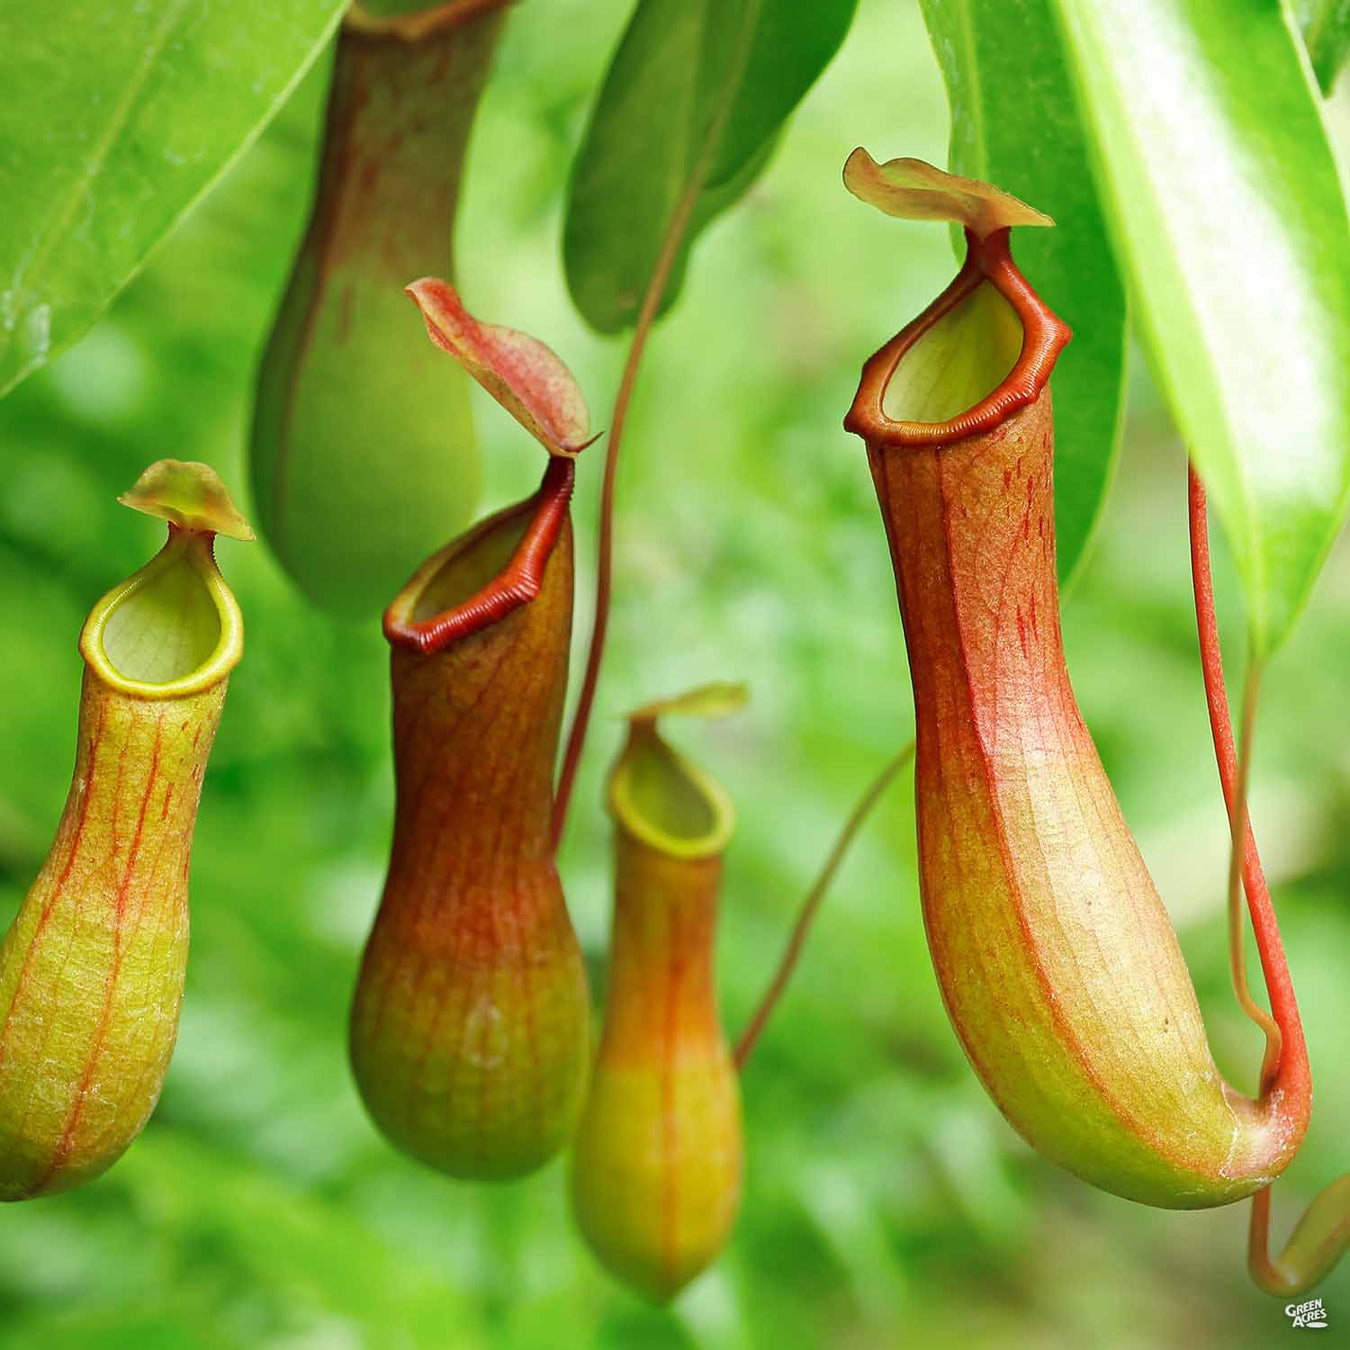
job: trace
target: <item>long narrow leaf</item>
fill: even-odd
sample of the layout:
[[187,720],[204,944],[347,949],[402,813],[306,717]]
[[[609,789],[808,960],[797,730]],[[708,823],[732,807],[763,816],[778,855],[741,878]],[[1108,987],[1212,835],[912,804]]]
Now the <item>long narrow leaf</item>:
[[1060,359],[1053,382],[1057,436],[1055,472],[1059,572],[1067,579],[1081,559],[1109,484],[1119,443],[1126,349],[1126,304],[1096,190],[1088,169],[1088,151],[1049,0],[920,0],[946,83],[952,111],[951,170],[997,184],[1055,218],[1057,229],[1018,232],[1016,248],[1018,262],[1041,295],[1074,330],[1074,339]]
[[730,112],[664,296],[663,309],[678,295],[689,247],[701,228],[742,194],[765,164],[782,125],[837,50],[849,26],[857,0],[640,0],[611,65],[573,168],[564,233],[564,257],[570,291],[584,318],[599,331],[614,332],[633,325],[675,207],[687,188],[703,148],[715,108],[724,102],[726,82],[737,77],[730,65],[747,4],[757,6],[751,47],[734,90]]
[[1260,655],[1280,644],[1298,615],[1345,513],[1350,472],[1350,226],[1317,95],[1292,22],[1275,0],[1054,0],[1086,125],[1094,141],[1094,165],[1156,369],[1188,448],[1194,454],[1234,549],[1247,599],[1249,631]]
[[65,0],[57,6],[28,3],[0,4],[0,60],[5,90],[0,109],[0,394],[82,335],[163,237],[267,122],[317,53],[343,8],[343,0],[166,0],[136,5],[117,0]]

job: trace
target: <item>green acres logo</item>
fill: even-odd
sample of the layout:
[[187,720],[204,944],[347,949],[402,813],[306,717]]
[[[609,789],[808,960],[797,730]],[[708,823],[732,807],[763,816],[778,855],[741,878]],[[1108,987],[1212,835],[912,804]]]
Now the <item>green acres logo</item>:
[[1284,1310],[1290,1318],[1292,1328],[1315,1328],[1322,1329],[1328,1327],[1323,1301],[1319,1299],[1313,1299],[1300,1304],[1288,1304]]

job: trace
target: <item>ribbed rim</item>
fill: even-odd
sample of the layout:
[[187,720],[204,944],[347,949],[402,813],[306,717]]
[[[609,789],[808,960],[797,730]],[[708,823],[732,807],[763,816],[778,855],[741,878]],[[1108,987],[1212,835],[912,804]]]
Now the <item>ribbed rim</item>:
[[[385,611],[384,632],[389,643],[428,655],[440,652],[455,641],[495,624],[538,595],[546,566],[566,519],[575,478],[573,460],[550,456],[540,488],[531,498],[495,513],[427,559]],[[530,523],[506,567],[495,578],[463,603],[417,623],[412,617],[426,588],[447,563],[467,552],[506,520],[530,516]]]
[[[931,447],[954,443],[994,429],[1019,410],[1035,402],[1047,383],[1060,353],[1072,336],[1071,331],[1037,295],[1011,259],[1008,227],[980,239],[966,230],[967,254],[963,266],[951,284],[927,309],[877,352],[864,366],[860,386],[843,425],[872,445],[887,447]],[[987,281],[1009,302],[1024,327],[1020,355],[1003,382],[971,408],[944,422],[928,423],[890,419],[883,410],[884,395],[901,361],[918,340]]]

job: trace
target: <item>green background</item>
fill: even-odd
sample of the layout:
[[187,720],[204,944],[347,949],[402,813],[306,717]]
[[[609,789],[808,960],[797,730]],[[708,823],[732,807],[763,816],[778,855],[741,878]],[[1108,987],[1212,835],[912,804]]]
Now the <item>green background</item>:
[[[109,1176],[82,1192],[0,1211],[0,1346],[570,1347],[1261,1346],[1283,1341],[1289,1319],[1244,1278],[1245,1207],[1200,1214],[1157,1213],[1094,1192],[1036,1158],[1007,1127],[968,1071],[937,998],[918,916],[909,782],[891,791],[840,877],[796,981],[745,1074],[748,1175],[742,1219],[724,1259],[664,1314],[650,1310],[599,1271],[568,1224],[561,1163],[512,1187],[469,1187],[423,1171],[388,1148],[364,1118],[345,1064],[345,1017],[360,948],[378,898],[391,820],[386,651],[376,625],[342,626],[305,607],[261,546],[220,542],[219,558],[246,611],[247,638],[203,796],[193,873],[193,948],[180,1042],[157,1115]],[[889,565],[861,446],[839,428],[861,361],[944,285],[953,270],[946,230],[885,220],[844,193],[838,172],[852,147],[944,162],[947,125],[941,81],[914,4],[865,0],[839,58],[802,106],[766,176],[696,246],[686,293],[656,335],[639,389],[619,484],[618,585],[610,652],[561,866],[576,924],[603,987],[609,836],[599,791],[628,706],[718,677],[749,681],[755,701],[733,721],[671,732],[733,792],[741,820],[728,860],[718,971],[727,1027],[739,1029],[771,973],[798,901],[854,798],[911,727],[908,681]],[[252,369],[308,205],[322,69],[83,342],[0,404],[0,919],[7,922],[45,851],[70,779],[80,667],[74,641],[91,602],[156,547],[157,529],[113,503],[147,462],[164,455],[211,461],[241,495]],[[1222,917],[1226,829],[1210,752],[1189,605],[1182,450],[1137,360],[1121,465],[1091,559],[1063,613],[1079,701],[1182,936],[1222,1068],[1250,1091],[1260,1046],[1228,992]],[[1306,1146],[1275,1195],[1281,1237],[1312,1192],[1350,1164],[1350,993],[1350,554],[1335,552],[1306,619],[1268,674],[1252,798],[1310,1037],[1318,1104]],[[539,335],[570,362],[604,427],[624,344],[590,335],[567,302],[558,255],[564,180],[591,97],[630,8],[623,0],[558,0],[514,13],[472,148],[458,252],[461,287],[474,313]],[[476,401],[491,506],[527,494],[538,478],[539,450],[485,398]],[[600,445],[583,457],[579,493],[578,657],[587,634]],[[1350,1323],[1350,1265],[1322,1286],[1333,1337]],[[1219,588],[1234,654],[1242,634],[1233,576],[1221,546]],[[1350,127],[1343,98],[1331,110],[1343,151]]]

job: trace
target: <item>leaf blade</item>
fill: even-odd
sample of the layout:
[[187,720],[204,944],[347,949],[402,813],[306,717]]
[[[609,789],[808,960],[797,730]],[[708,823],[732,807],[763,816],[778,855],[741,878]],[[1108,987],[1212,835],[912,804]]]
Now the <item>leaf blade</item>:
[[1057,432],[1055,471],[1059,575],[1067,583],[1083,560],[1113,475],[1120,444],[1126,363],[1127,307],[1100,202],[1092,182],[1072,84],[1048,0],[921,0],[921,8],[939,60],[952,108],[951,170],[994,183],[1056,219],[1057,229],[1016,232],[1017,261],[1043,298],[1073,328],[1075,337],[1059,359],[1053,383]]
[[1218,0],[1054,0],[1094,152],[1093,163],[1161,383],[1234,548],[1247,602],[1250,639],[1258,656],[1271,652],[1288,635],[1343,519],[1350,490],[1350,395],[1342,374],[1350,365],[1350,223],[1309,71],[1280,6],[1226,4]]
[[[701,229],[742,194],[766,162],[783,123],[833,56],[849,26],[857,0],[828,0],[804,7],[793,0],[641,0],[616,51],[572,169],[564,227],[563,252],[569,290],[581,315],[599,332],[618,332],[633,324],[660,254],[667,226],[694,173],[728,78],[736,79],[730,110],[663,298],[662,313],[677,298],[690,247]],[[738,72],[730,56],[748,5],[758,5],[749,57]]]
[[125,7],[102,0],[75,0],[62,7],[59,25],[42,7],[11,5],[0,18],[0,50],[6,51],[10,82],[0,115],[0,197],[8,204],[0,220],[0,395],[82,335],[188,208],[202,196],[275,113],[317,53],[341,15],[341,0],[253,0],[244,6],[213,0],[172,0],[166,5]]

